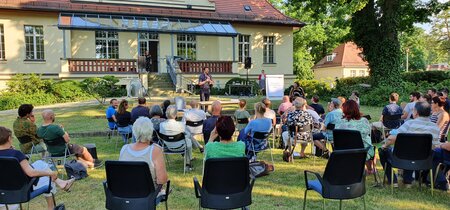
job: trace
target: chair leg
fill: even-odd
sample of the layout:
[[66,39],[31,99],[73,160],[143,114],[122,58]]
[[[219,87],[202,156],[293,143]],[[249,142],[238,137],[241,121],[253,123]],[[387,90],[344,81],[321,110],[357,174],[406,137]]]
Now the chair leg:
[[365,196],[362,196],[362,198],[364,206],[364,210],[366,210],[366,205]]
[[340,210],[342,209],[342,200],[340,200],[339,207]]
[[305,190],[304,195],[303,208],[303,210],[307,209],[306,208],[306,203],[307,199],[306,201],[307,195],[307,191],[309,190]]
[[431,188],[431,193],[433,197],[434,194],[434,187],[433,172],[431,168],[430,170],[430,174]]
[[325,210],[325,200],[326,202],[325,198],[323,198],[322,207],[323,210]]
[[165,209],[168,210],[168,201],[166,199],[165,204]]
[[419,175],[419,188],[421,188],[422,184],[422,171],[418,171]]
[[185,153],[184,158],[184,163],[183,167],[184,175],[186,174],[186,170],[187,156],[187,151],[185,148],[185,152],[184,155]]
[[394,174],[393,169],[391,166],[391,194],[393,194],[393,183],[394,175],[393,172]]
[[437,175],[439,174],[442,164],[443,163],[439,163],[437,167],[436,168],[436,175],[435,173],[433,178],[435,183],[437,179]]

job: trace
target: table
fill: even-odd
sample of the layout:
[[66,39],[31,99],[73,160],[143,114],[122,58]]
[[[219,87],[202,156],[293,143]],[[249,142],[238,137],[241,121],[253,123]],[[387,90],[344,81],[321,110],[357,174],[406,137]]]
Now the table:
[[229,95],[231,95],[231,92],[232,88],[235,88],[242,91],[239,92],[244,93],[246,93],[250,88],[250,93],[246,94],[248,95],[252,93],[253,93],[253,87],[252,85],[236,84],[231,84],[227,87],[229,87]]

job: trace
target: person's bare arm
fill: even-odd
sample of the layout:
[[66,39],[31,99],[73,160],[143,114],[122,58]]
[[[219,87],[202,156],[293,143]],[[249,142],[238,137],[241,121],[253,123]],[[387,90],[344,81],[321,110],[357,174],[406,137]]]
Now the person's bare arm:
[[401,115],[401,119],[407,119],[409,114],[408,112],[404,111],[402,117]]
[[55,171],[48,171],[36,170],[32,168],[27,160],[22,160],[20,163],[22,169],[28,177],[35,177],[50,176],[54,181],[57,177],[57,172]]
[[443,129],[445,123],[444,114],[441,114],[438,118],[437,123],[436,121],[436,125],[437,125],[439,129]]
[[382,146],[382,148],[387,148],[391,145],[395,145],[394,144],[396,140],[397,135],[396,137],[396,135],[392,135],[388,136],[388,137],[386,141]]
[[218,132],[217,134],[216,128],[214,128],[211,133],[210,135],[209,142],[213,142],[218,136]]
[[155,167],[156,179],[157,184],[163,184],[167,183],[168,179],[168,175],[166,169],[163,152],[162,153],[162,149],[156,146],[154,146],[152,157],[154,166]]
[[450,152],[450,142],[447,142],[445,143],[440,146],[441,148]]
[[63,137],[66,143],[69,143],[70,141],[70,137],[68,133],[66,131],[64,135],[63,136]]

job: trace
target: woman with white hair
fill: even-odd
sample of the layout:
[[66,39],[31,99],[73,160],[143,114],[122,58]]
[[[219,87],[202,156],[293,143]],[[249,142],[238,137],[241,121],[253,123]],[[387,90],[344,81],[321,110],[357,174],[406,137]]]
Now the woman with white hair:
[[157,144],[153,143],[152,139],[153,131],[153,125],[150,119],[146,117],[139,117],[133,125],[133,133],[136,138],[136,143],[128,144],[124,145],[121,150],[119,160],[124,161],[143,161],[147,163],[150,169],[155,188],[159,185],[162,185],[166,183],[168,179],[163,153],[163,149]]

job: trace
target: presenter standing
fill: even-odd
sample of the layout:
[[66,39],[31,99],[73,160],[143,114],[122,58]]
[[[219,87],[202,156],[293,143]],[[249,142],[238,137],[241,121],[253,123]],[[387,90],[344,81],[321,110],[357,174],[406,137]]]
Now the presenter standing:
[[266,75],[264,70],[262,70],[261,73],[258,78],[259,82],[259,83],[261,94],[264,94],[266,86]]
[[[208,67],[204,67],[203,70],[203,72],[199,77],[198,85],[200,86],[200,101],[209,101],[210,95],[210,90],[214,82],[210,74],[209,73],[209,69]],[[205,106],[205,109],[207,109],[207,106]]]

